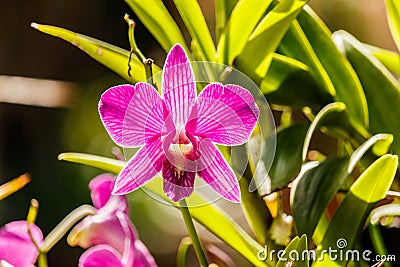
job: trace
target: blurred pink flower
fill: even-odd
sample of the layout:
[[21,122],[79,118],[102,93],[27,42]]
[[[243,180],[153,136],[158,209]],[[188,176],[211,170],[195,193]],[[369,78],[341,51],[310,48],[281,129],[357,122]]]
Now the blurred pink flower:
[[155,88],[147,83],[138,83],[134,86],[130,85],[115,86],[107,90],[102,96],[99,103],[100,116],[107,131],[115,143],[123,147],[141,147],[134,157],[128,161],[118,177],[112,194],[125,194],[138,188],[150,180],[162,171],[165,194],[174,201],[178,201],[192,194],[196,173],[219,194],[230,201],[240,202],[240,194],[238,182],[232,170],[217,148],[214,143],[231,146],[245,143],[249,138],[258,118],[259,110],[250,92],[239,86],[231,84],[223,85],[219,83],[212,83],[208,85],[196,96],[196,83],[192,67],[181,45],[175,45],[168,54],[162,75],[162,97]]
[[0,266],[8,266],[7,263],[11,266],[20,267],[33,267],[38,257],[39,253],[37,248],[33,242],[28,232],[28,227],[29,227],[32,237],[39,246],[43,240],[43,235],[40,229],[35,224],[30,224],[26,221],[14,221],[7,224],[0,229]]
[[114,177],[110,174],[102,174],[91,181],[89,185],[92,201],[97,211],[95,215],[89,216],[82,220],[71,232],[68,237],[68,243],[72,246],[78,246],[89,249],[83,253],[80,259],[79,266],[86,267],[104,266],[145,267],[150,267],[157,266],[152,256],[144,245],[137,237],[134,227],[129,218],[128,213],[128,204],[125,196],[115,196],[110,194],[114,186]]

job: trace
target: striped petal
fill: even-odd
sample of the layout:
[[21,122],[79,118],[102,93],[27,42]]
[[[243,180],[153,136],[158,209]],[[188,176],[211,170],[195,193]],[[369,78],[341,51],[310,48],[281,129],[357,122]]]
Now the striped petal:
[[101,119],[108,133],[115,143],[124,147],[135,147],[143,145],[148,141],[160,135],[164,123],[162,106],[162,100],[155,88],[149,84],[145,83],[138,83],[134,86],[130,85],[122,85],[113,87],[104,92],[99,103],[99,111]]
[[116,180],[112,194],[117,195],[126,194],[130,192],[135,190],[156,176],[157,173],[160,172],[164,158],[165,158],[161,143],[160,137],[143,147],[135,154],[133,158],[129,160],[119,174]]
[[239,203],[241,202],[240,191],[237,179],[233,171],[214,144],[209,140],[202,140],[200,144],[200,154],[201,154],[198,174],[204,181],[220,195],[226,199],[230,201]]
[[193,107],[193,101],[196,97],[195,82],[193,70],[183,48],[178,44],[172,48],[167,56],[166,62],[163,70],[162,83],[162,89],[165,105],[166,112],[171,118],[174,124],[177,128],[179,130],[185,125],[188,120],[190,114]]
[[250,92],[240,86],[228,84],[224,86],[219,83],[212,83],[205,87],[199,95],[197,101],[196,107],[191,116],[191,121],[187,124],[186,129],[194,135],[203,138],[208,138],[216,143],[226,145],[239,145],[245,143],[249,138],[256,124],[258,118],[259,110]]

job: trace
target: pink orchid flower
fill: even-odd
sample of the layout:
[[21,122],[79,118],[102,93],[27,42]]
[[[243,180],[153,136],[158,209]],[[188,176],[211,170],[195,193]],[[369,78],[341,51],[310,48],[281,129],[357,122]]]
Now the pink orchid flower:
[[31,237],[28,232],[29,228],[32,236],[32,237],[39,246],[43,240],[43,235],[40,229],[36,225],[32,224],[29,225],[27,221],[15,221],[7,224],[0,229],[0,266],[30,267],[34,267],[34,263],[35,263],[38,257],[39,253],[37,248],[32,241]]
[[72,246],[79,246],[83,248],[89,248],[80,256],[79,266],[83,267],[110,266],[137,267],[153,267],[157,266],[154,259],[145,246],[137,237],[135,229],[128,216],[128,204],[125,196],[112,196],[111,192],[114,186],[114,177],[110,174],[102,174],[93,179],[89,185],[93,204],[97,211],[95,215],[89,216],[82,220],[71,232],[68,237],[68,243]]
[[162,171],[165,194],[174,201],[178,201],[192,194],[194,187],[194,181],[197,174],[222,197],[234,202],[240,202],[240,192],[237,179],[233,171],[214,144],[231,146],[244,144],[249,138],[258,118],[259,110],[250,92],[238,85],[214,83],[207,85],[196,97],[196,83],[192,67],[182,47],[177,44],[168,53],[162,76],[162,97],[155,88],[147,83],[138,83],[134,86],[130,85],[121,85],[110,88],[103,94],[99,103],[99,113],[104,126],[115,143],[123,147],[141,147],[134,157],[128,161],[118,176],[114,187],[113,194],[125,194],[139,188]]

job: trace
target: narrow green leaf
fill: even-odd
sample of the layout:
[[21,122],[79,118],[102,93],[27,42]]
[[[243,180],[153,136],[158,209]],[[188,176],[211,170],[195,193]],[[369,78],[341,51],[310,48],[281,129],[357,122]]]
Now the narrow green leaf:
[[392,134],[394,137],[392,148],[396,154],[400,154],[400,120],[397,118],[400,113],[400,85],[389,71],[376,59],[368,52],[362,44],[349,34],[343,31],[335,32],[333,37],[336,43],[349,60],[356,72],[363,86],[368,105],[370,111],[369,122],[369,131],[374,134],[383,132]]
[[216,49],[206,22],[200,7],[196,0],[173,0],[192,38],[196,41],[202,52],[205,60],[210,61],[215,61]]
[[303,234],[300,238],[297,236],[293,239],[292,240],[285,249],[283,255],[279,255],[280,259],[277,264],[276,267],[286,267],[290,266],[303,267],[307,267],[309,266],[308,249],[307,236]]
[[[255,266],[271,266],[271,262],[261,262],[257,256],[259,251],[263,250],[263,247],[258,243],[246,232],[228,215],[214,204],[210,203],[194,192],[191,196],[186,199],[192,217],[210,231],[241,254]],[[59,159],[83,164],[106,170],[115,173],[119,173],[123,166],[123,162],[98,156],[78,153],[64,153],[59,156]],[[157,197],[169,203],[177,208],[177,203],[173,202],[164,194],[163,190],[162,179],[155,178],[142,187],[144,190],[148,190]]]
[[358,148],[350,157],[334,158],[328,159],[303,174],[292,189],[293,201],[292,208],[294,219],[298,234],[306,234],[311,238],[325,209],[347,177],[352,173],[356,165],[370,148],[380,143],[385,143],[391,140],[391,135],[380,134],[371,138]]
[[331,38],[331,34],[327,27],[307,5],[302,13],[300,13],[297,19],[309,42],[318,58],[328,74],[336,91],[336,100],[344,103],[347,107],[350,120],[356,129],[368,127],[368,109],[365,96],[360,82],[355,72],[345,57],[343,57],[335,45]]
[[391,32],[398,49],[400,50],[400,2],[397,0],[385,0],[386,4],[388,17],[388,21]]
[[182,45],[188,53],[189,52],[184,39],[181,32],[179,28],[171,16],[161,0],[125,0],[135,13],[140,20],[157,40],[165,51],[169,51],[172,46],[178,43]]
[[312,71],[313,75],[317,76],[317,80],[330,95],[335,96],[336,92],[333,84],[328,74],[315,52],[314,49],[305,35],[304,31],[302,29],[297,20],[295,20],[292,25],[287,32],[285,36],[279,46],[279,51],[288,56],[298,60],[305,63]]
[[264,77],[267,72],[272,60],[274,53],[283,37],[293,21],[308,1],[306,0],[282,0],[268,13],[258,25],[243,48],[243,51],[239,50],[238,56],[235,60],[234,65],[236,66],[251,78],[254,79],[250,75],[254,72],[259,76]]
[[394,73],[399,74],[400,74],[400,54],[396,52],[388,50],[378,47],[366,44],[364,44],[364,47],[375,57],[389,70]]
[[329,95],[323,87],[319,85],[307,66],[299,61],[290,58],[279,54],[274,54],[271,65],[267,73],[264,77],[258,76],[254,73],[250,76],[254,76],[253,81],[257,84],[270,103],[289,106],[296,108],[300,108],[307,106],[317,110],[329,103],[334,101],[331,95]]
[[[134,83],[141,81],[146,81],[146,75],[144,66],[140,60],[133,54],[130,64],[132,77],[128,76],[128,70],[129,52],[120,48],[106,43],[99,40],[64,29],[57,27],[32,23],[31,26],[36,29],[47,34],[60,38],[74,45],[102,64],[114,71],[129,82]],[[156,66],[154,64],[154,73],[158,72],[161,70]]]
[[238,1],[239,0],[216,0],[215,3],[215,9],[216,31],[217,43],[219,40],[221,35],[225,28],[226,24],[230,17],[232,12]]
[[268,227],[272,221],[272,217],[264,201],[258,196],[257,191],[249,192],[249,183],[246,178],[242,178],[238,181],[241,189],[242,205],[247,220],[252,230],[255,235],[257,240],[261,245],[265,245],[267,242],[268,231]]
[[219,57],[219,62],[229,65],[232,63],[236,56],[240,54],[247,42],[250,35],[268,7],[271,4],[272,0],[240,0],[235,6],[223,32],[220,37],[217,48],[217,50]]
[[301,168],[302,162],[302,150],[304,142],[305,137],[308,129],[308,125],[304,124],[297,125],[292,125],[277,132],[277,143],[275,155],[273,163],[269,172],[269,175],[271,179],[271,190],[273,191],[282,187],[288,184],[297,175]]
[[[320,247],[319,251],[330,248],[336,248],[340,244],[338,240],[345,239],[346,246],[341,247],[344,253],[353,248],[355,243],[370,212],[375,207],[377,202],[385,197],[386,193],[393,181],[396,172],[398,159],[397,156],[389,155],[384,155],[377,160],[365,170],[351,187],[349,192],[335,213],[329,225]],[[326,256],[324,261],[319,263],[317,266],[327,266],[322,264],[330,261]],[[345,267],[346,262],[340,260],[335,263]]]
[[340,188],[340,186],[347,177],[348,158],[332,158],[326,160],[310,170],[303,175],[294,189],[294,195],[292,207],[294,220],[298,234],[307,234],[307,236],[311,238],[318,223],[326,207]]

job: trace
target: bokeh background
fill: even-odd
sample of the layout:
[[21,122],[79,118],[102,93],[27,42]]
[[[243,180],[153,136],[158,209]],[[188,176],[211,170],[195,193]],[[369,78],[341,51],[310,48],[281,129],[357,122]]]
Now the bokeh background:
[[[85,152],[112,157],[111,149],[113,145],[102,126],[97,113],[97,105],[100,94],[109,87],[124,82],[121,78],[102,66],[75,47],[59,39],[42,34],[29,26],[31,22],[61,26],[128,49],[127,27],[123,17],[126,12],[137,22],[136,33],[137,43],[146,56],[153,58],[158,65],[163,65],[166,54],[138,20],[123,0],[71,0],[67,1],[45,0],[0,0],[0,184],[28,171],[33,179],[28,186],[0,203],[0,225],[25,218],[31,198],[35,198],[41,203],[37,223],[46,235],[69,211],[82,204],[90,202],[87,186],[90,179],[101,172],[93,168],[57,161],[57,154],[68,151]],[[395,50],[388,28],[383,0],[337,0],[333,1],[313,0],[309,3],[332,30],[345,29],[364,42]],[[133,220],[143,241],[147,244],[160,266],[175,266],[175,253],[185,230],[176,211],[153,201],[142,192],[131,194]],[[49,254],[49,266],[76,266],[82,250],[78,248],[69,248],[64,237]],[[214,5],[212,0],[199,0],[208,21],[212,26]],[[245,224],[239,207],[224,203],[239,222]],[[230,249],[222,246],[234,259],[237,266],[246,266],[245,262]],[[175,18],[181,22],[172,0],[164,1]],[[207,240],[218,241],[204,232]]]

